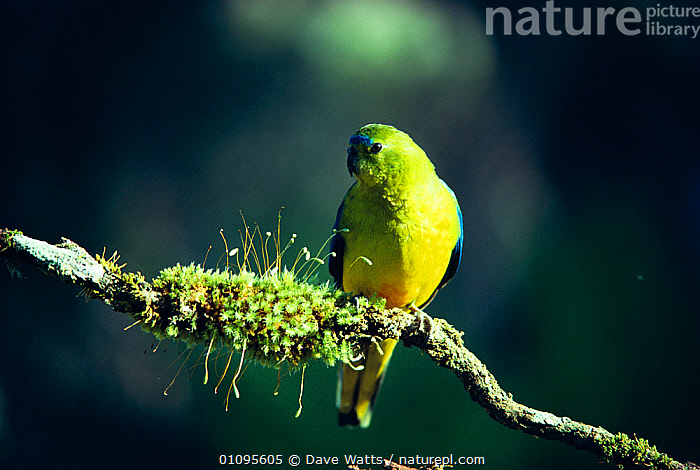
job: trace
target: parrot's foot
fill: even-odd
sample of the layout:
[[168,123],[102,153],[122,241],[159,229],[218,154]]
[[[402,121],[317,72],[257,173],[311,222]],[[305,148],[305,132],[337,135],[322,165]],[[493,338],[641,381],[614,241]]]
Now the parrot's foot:
[[430,339],[433,326],[433,319],[426,313],[418,307],[413,304],[411,304],[409,308],[416,315],[416,320],[419,324],[418,330],[424,333],[424,341],[421,347],[425,348]]

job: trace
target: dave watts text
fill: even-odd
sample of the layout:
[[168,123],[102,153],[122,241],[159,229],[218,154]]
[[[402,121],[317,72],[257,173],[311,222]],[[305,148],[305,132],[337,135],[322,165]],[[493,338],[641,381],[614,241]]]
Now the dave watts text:
[[456,456],[453,454],[442,456],[426,456],[422,455],[400,456],[392,455],[388,457],[376,455],[364,455],[346,454],[341,457],[335,456],[322,456],[307,454],[305,460],[305,465],[386,465],[385,462],[394,463],[406,466],[427,466],[484,465],[486,458],[478,456]]

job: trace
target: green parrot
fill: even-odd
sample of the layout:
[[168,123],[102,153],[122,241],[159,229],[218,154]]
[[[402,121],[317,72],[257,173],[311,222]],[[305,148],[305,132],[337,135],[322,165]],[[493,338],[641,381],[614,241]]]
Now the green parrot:
[[[386,299],[386,308],[398,307],[424,315],[422,310],[456,273],[460,264],[463,239],[463,226],[461,210],[453,192],[437,175],[433,165],[423,150],[405,133],[389,125],[370,124],[363,127],[350,137],[347,160],[348,170],[357,180],[347,192],[338,210],[330,250],[329,269],[337,287],[347,292],[368,297],[376,294]],[[339,376],[338,395],[339,425],[368,427],[379,389],[397,341],[389,339],[371,345],[357,361],[342,366]]]

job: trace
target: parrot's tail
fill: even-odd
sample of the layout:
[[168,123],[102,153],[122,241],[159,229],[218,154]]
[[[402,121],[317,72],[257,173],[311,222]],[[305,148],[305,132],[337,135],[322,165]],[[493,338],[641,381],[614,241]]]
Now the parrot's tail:
[[376,344],[372,344],[363,358],[350,365],[344,363],[340,369],[337,396],[337,404],[339,412],[338,419],[338,425],[345,426],[367,428],[370,424],[374,405],[389,362],[397,342],[393,339],[388,339]]

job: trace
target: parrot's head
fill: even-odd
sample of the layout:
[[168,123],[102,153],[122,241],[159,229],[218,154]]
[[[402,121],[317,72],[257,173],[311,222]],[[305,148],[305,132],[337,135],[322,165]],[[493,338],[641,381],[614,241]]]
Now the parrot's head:
[[360,182],[369,186],[382,186],[388,188],[401,185],[405,182],[415,181],[422,176],[434,174],[434,167],[422,149],[413,141],[409,135],[389,125],[377,124],[367,124],[350,137],[347,160],[347,165],[351,176],[355,176]]

